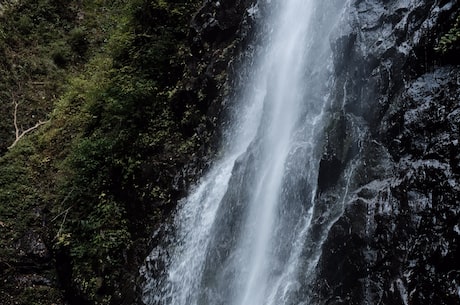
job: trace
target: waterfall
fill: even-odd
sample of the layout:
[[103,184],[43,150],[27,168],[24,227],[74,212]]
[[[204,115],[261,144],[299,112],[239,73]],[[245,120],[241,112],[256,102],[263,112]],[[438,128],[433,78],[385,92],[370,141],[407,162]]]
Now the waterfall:
[[[149,264],[163,264],[163,274],[147,278],[143,295],[145,304],[202,305],[260,305],[301,304],[309,299],[308,292],[305,288],[318,260],[323,237],[313,236],[312,221],[315,210],[316,188],[326,109],[328,104],[328,89],[333,81],[328,37],[340,15],[344,1],[304,0],[273,0],[259,5],[267,5],[275,11],[263,21],[270,28],[262,54],[250,68],[253,70],[245,88],[241,88],[241,99],[236,105],[239,114],[227,132],[225,150],[209,171],[192,190],[189,196],[180,202],[174,221],[174,233],[165,249],[158,245],[147,259]],[[333,218],[323,228],[330,227]]]

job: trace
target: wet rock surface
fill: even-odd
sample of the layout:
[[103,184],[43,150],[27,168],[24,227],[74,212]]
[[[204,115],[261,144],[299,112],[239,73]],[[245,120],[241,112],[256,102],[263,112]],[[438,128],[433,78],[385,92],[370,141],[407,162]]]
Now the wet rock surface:
[[[172,187],[177,194],[177,198],[168,216],[172,216],[180,198],[186,196],[188,189],[198,178],[202,177],[209,165],[210,161],[221,144],[222,134],[222,125],[226,124],[233,103],[236,99],[230,89],[237,86],[246,79],[245,73],[239,69],[243,63],[249,63],[248,58],[252,57],[259,40],[254,35],[253,27],[257,21],[256,11],[249,10],[255,6],[256,0],[228,0],[214,1],[206,0],[192,18],[190,26],[188,39],[191,53],[185,57],[186,64],[183,76],[177,85],[171,97],[171,107],[178,120],[184,116],[191,106],[197,108],[206,119],[207,123],[196,126],[184,126],[183,132],[200,138],[201,145],[185,166],[177,172]],[[144,304],[142,289],[147,278],[154,278],[160,282],[170,255],[166,248],[174,234],[172,225],[173,217],[163,220],[154,233],[147,248],[154,249],[154,259],[147,258],[147,262],[138,262],[143,265],[140,271],[141,275],[136,282],[137,289],[136,304]],[[139,256],[140,261],[146,258],[146,253],[142,252]]]
[[[459,130],[460,114],[460,70],[452,58],[436,53],[434,49],[440,34],[458,14],[460,4],[456,1],[353,1],[340,24],[340,30],[332,41],[336,79],[331,108],[331,121],[320,170],[319,188],[322,192],[319,199],[331,197],[334,192],[344,193],[345,205],[343,214],[332,227],[325,242],[311,289],[315,293],[311,304],[459,304],[460,270],[459,256],[460,220]],[[354,130],[347,128],[345,136],[339,134],[345,130],[334,125],[355,126]],[[344,154],[350,147],[356,147],[353,154]],[[341,175],[349,177],[348,181],[335,178]],[[340,141],[329,140],[335,138],[349,139]]]
[[[318,196],[319,208],[315,211],[311,237],[313,244],[324,243],[313,280],[302,280],[312,292],[310,304],[460,304],[460,272],[459,254],[460,222],[460,133],[460,71],[457,57],[436,53],[435,48],[441,34],[446,32],[458,14],[460,5],[457,1],[400,1],[356,0],[351,2],[330,41],[333,52],[334,81],[329,110],[330,122],[327,130],[318,179]],[[186,109],[180,106],[195,102],[208,116],[216,118],[214,127],[202,127],[203,131],[215,129],[223,120],[231,99],[228,89],[246,77],[237,73],[237,68],[248,58],[243,51],[248,46],[253,25],[251,9],[255,2],[230,0],[217,2],[207,1],[193,19],[190,38],[193,56],[189,58],[183,80],[172,101],[179,117]],[[151,277],[159,277],[169,254],[160,247],[155,262],[148,262],[143,271]],[[167,243],[170,233],[167,224],[155,234],[152,244]],[[180,175],[193,176],[190,171],[200,167],[195,164]],[[330,230],[322,224],[337,218]],[[216,133],[210,142],[217,143],[221,135]],[[340,216],[336,207],[344,204]]]
[[258,43],[253,30],[257,17],[251,14],[249,8],[255,5],[256,0],[223,0],[221,1],[204,1],[202,6],[191,19],[188,40],[191,53],[185,57],[185,70],[171,97],[171,107],[177,120],[183,120],[191,109],[197,108],[200,115],[206,117],[206,124],[192,125],[184,124],[182,132],[190,136],[195,136],[200,139],[201,145],[182,170],[176,175],[173,187],[182,197],[186,195],[189,186],[197,177],[201,177],[208,166],[220,143],[222,128],[218,127],[226,123],[234,97],[230,89],[246,78],[239,68],[247,58],[252,56],[254,51],[253,46]]

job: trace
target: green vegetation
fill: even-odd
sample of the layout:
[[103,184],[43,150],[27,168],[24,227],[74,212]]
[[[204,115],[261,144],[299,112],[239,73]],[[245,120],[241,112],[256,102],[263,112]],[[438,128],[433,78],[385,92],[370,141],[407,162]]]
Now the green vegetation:
[[460,48],[460,15],[459,15],[456,20],[455,24],[450,28],[448,32],[441,36],[440,40],[436,48],[435,49],[440,52],[442,53],[446,53],[451,50]]
[[[186,42],[190,17],[200,1],[180,0],[166,2],[161,0],[105,1],[25,0],[11,6],[0,20],[1,125],[0,190],[0,232],[4,237],[0,242],[0,264],[3,268],[2,275],[11,282],[0,287],[0,302],[14,301],[20,304],[51,304],[63,298],[71,298],[89,304],[119,304],[126,291],[132,289],[137,266],[135,254],[145,247],[145,240],[159,221],[169,213],[174,194],[171,187],[174,174],[183,166],[201,141],[191,130],[207,121],[199,106],[190,103],[184,106],[185,111],[179,115],[173,111],[171,103],[184,72],[186,56],[189,52]],[[52,255],[45,263],[28,253],[22,254],[18,245],[31,231],[39,235]],[[40,275],[46,274],[51,283],[23,287],[16,285],[23,274],[19,267],[26,259]],[[18,105],[18,129],[23,130],[45,119],[49,121],[24,137],[12,149],[6,149],[14,140],[13,110],[15,101]],[[53,266],[56,260],[70,262],[68,269],[55,271]]]

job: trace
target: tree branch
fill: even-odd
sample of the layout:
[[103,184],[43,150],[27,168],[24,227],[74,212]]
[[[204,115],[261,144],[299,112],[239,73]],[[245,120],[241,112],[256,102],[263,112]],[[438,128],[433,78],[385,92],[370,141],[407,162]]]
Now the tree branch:
[[33,126],[21,132],[20,131],[17,120],[17,112],[19,104],[16,97],[15,93],[12,93],[13,105],[14,103],[13,119],[15,131],[15,141],[7,148],[10,149],[15,146],[20,139],[28,133],[36,129],[42,125],[47,123],[51,120],[44,121],[38,120],[40,121]]
[[17,140],[19,137],[19,130],[17,122],[17,111],[19,103],[17,101],[14,93],[12,93],[12,97],[14,105],[14,114],[13,112],[14,120],[15,134]]

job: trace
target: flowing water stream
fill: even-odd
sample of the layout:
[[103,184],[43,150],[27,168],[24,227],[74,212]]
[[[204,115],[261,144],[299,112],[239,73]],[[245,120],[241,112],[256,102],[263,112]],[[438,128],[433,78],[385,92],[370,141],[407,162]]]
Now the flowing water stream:
[[[158,245],[147,259],[149,264],[162,264],[163,275],[148,277],[144,291],[144,303],[150,304],[197,305],[261,305],[308,304],[308,291],[306,287],[317,262],[324,237],[312,237],[312,221],[316,206],[315,199],[319,162],[322,148],[325,113],[329,98],[328,89],[333,81],[331,70],[331,54],[328,36],[339,18],[345,1],[315,0],[273,0],[258,4],[270,6],[274,11],[263,22],[270,27],[262,54],[250,68],[253,70],[245,88],[239,88],[243,93],[238,106],[238,115],[227,134],[225,150],[206,175],[179,205],[174,222],[174,233],[166,248]],[[334,217],[332,217],[321,232],[324,236]]]

